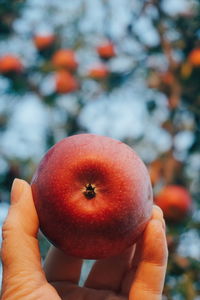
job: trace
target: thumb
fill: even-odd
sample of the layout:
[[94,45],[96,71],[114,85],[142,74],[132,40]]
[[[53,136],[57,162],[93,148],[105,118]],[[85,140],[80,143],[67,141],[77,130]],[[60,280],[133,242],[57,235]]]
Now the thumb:
[[140,241],[138,246],[136,247],[135,262],[132,264],[136,263],[138,265],[136,271],[133,283],[130,290],[130,299],[137,299],[160,300],[162,297],[162,293],[166,271],[168,254],[165,231],[165,225],[162,211],[158,207],[154,206],[153,214],[152,218],[148,224]]
[[3,238],[1,253],[3,268],[3,272],[2,295],[6,290],[6,293],[12,289],[19,290],[28,282],[30,287],[34,288],[42,283],[46,281],[44,274],[42,270],[40,252],[37,237],[39,223],[32,197],[31,188],[29,184],[22,180],[16,179],[15,180],[12,187],[11,196],[11,205],[6,219],[3,226],[2,233],[2,240]]

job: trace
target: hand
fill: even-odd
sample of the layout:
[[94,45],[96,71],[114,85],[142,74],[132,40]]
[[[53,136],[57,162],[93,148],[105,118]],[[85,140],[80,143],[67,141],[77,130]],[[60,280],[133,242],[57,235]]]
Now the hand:
[[142,300],[160,300],[163,287],[167,261],[167,248],[165,235],[164,222],[162,212],[158,207],[154,207],[152,217],[138,243],[129,248],[122,254],[116,257],[96,261],[83,287],[78,286],[79,278],[83,260],[67,256],[57,249],[51,246],[43,268],[41,264],[41,260],[37,237],[39,223],[32,197],[31,189],[28,183],[22,180],[16,179],[13,185],[11,195],[11,204],[8,215],[3,227],[3,240],[1,253],[3,265],[3,276],[1,300],[83,300]]

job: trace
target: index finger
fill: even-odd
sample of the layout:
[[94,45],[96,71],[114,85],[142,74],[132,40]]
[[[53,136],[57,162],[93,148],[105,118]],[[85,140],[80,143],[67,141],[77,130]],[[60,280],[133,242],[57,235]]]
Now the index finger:
[[46,277],[49,282],[68,281],[72,283],[78,284],[80,277],[80,276],[83,260],[81,259],[66,255],[60,250],[53,246],[51,246],[44,263],[44,269],[46,276]]

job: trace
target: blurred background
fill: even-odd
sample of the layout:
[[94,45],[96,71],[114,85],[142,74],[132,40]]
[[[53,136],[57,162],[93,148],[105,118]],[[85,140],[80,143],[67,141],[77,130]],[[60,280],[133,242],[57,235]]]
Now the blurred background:
[[[169,252],[169,261],[163,300],[200,300],[200,294],[200,68],[200,0],[82,0],[68,1],[56,0],[0,0],[0,223],[1,227],[8,209],[11,184],[15,177],[22,178],[30,182],[34,171],[44,153],[54,144],[63,138],[73,134],[87,132],[109,136],[120,140],[133,147],[148,167],[154,191],[155,202],[163,208],[167,224],[167,236]],[[40,245],[43,258],[50,244],[40,235]]]

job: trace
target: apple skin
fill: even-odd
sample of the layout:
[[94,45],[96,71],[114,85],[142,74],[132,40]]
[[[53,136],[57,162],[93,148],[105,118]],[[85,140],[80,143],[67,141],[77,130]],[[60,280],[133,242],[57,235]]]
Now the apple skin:
[[163,211],[164,216],[167,220],[177,222],[179,222],[185,219],[191,211],[192,209],[192,200],[190,194],[187,189],[182,186],[176,185],[168,185],[163,188],[155,197],[155,204],[159,206]]
[[97,259],[110,257],[118,254],[137,241],[151,217],[153,200],[150,179],[146,168],[142,161],[130,147],[121,142],[108,137],[89,134],[79,134],[61,140],[48,151],[40,163],[33,177],[31,184],[35,206],[39,217],[40,227],[42,231],[51,243],[69,255],[87,259]]

